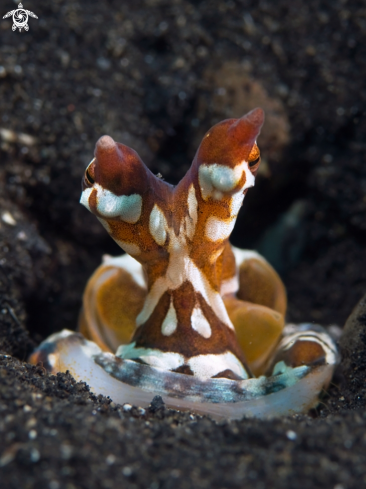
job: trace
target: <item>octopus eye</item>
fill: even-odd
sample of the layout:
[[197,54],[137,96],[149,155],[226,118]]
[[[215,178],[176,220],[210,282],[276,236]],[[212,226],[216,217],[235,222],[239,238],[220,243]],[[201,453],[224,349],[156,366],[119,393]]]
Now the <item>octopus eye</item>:
[[94,159],[89,165],[86,170],[84,176],[85,184],[90,187],[95,183],[95,178],[94,163]]
[[252,161],[249,161],[249,167],[251,168],[255,166],[260,160],[260,155],[259,157]]
[[88,169],[87,169],[85,173],[85,177],[87,182],[89,185],[93,185],[95,181],[91,175]]
[[260,160],[260,152],[258,146],[255,144],[251,150],[251,151],[248,158],[248,164],[250,168],[252,168],[256,166],[259,162]]

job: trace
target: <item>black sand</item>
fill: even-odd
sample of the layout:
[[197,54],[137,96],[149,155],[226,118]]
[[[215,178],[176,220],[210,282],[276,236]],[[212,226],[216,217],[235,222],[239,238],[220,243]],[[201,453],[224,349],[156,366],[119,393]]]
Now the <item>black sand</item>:
[[[167,411],[156,399],[151,409],[144,412],[135,407],[128,411],[104,398],[97,398],[67,375],[49,376],[40,368],[23,363],[33,346],[52,332],[76,326],[82,291],[87,278],[105,253],[118,254],[118,250],[93,216],[78,204],[81,174],[92,157],[95,140],[104,133],[135,148],[152,170],[175,184],[187,169],[202,135],[213,123],[228,117],[235,117],[260,104],[267,113],[266,128],[259,141],[264,163],[255,188],[248,193],[233,236],[234,245],[263,249],[282,274],[289,291],[289,320],[342,325],[366,290],[366,177],[365,144],[366,10],[363,2],[351,1],[203,2],[146,0],[142,2],[55,1],[47,4],[28,0],[24,7],[36,13],[40,19],[29,19],[30,31],[12,32],[10,19],[0,21],[0,350],[4,355],[0,357],[0,488],[199,488],[360,488],[366,484],[366,388],[366,305],[361,303],[342,341],[343,360],[331,387],[318,409],[308,415],[269,421],[246,420],[217,424],[209,419]],[[1,16],[17,6],[9,0],[0,0]]]

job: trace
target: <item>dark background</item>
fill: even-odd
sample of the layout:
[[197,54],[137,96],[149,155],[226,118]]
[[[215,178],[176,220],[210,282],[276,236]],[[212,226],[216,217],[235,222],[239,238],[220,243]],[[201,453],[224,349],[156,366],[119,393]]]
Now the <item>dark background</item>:
[[[29,19],[29,32],[11,31],[12,19],[0,21],[0,350],[24,360],[35,343],[61,328],[75,329],[84,284],[104,253],[119,254],[119,250],[94,217],[79,205],[81,175],[92,157],[95,141],[104,133],[134,148],[155,173],[160,172],[168,182],[177,183],[187,170],[203,134],[219,120],[239,116],[259,105],[266,111],[266,122],[258,143],[264,160],[254,189],[249,190],[232,237],[234,245],[258,249],[273,263],[285,281],[289,297],[288,321],[342,325],[366,289],[366,163],[365,159],[366,61],[366,5],[360,1],[197,1],[179,0],[47,2],[25,1],[23,6],[40,17]],[[303,433],[295,444],[286,437],[288,421],[277,421],[272,424],[249,421],[219,427],[205,419],[192,429],[188,415],[153,415],[148,430],[158,431],[162,445],[147,445],[152,451],[141,468],[141,477],[123,474],[121,465],[138,463],[142,448],[153,435],[144,431],[146,418],[124,414],[105,400],[95,400],[64,375],[56,382],[41,372],[9,359],[5,361],[3,389],[0,393],[5,432],[12,433],[12,423],[18,427],[6,442],[3,453],[16,454],[0,468],[6,472],[7,487],[90,487],[118,487],[119,476],[127,487],[242,487],[243,480],[254,487],[274,487],[273,473],[280,487],[328,487],[346,489],[365,479],[363,450],[345,446],[345,433],[358,433],[361,448],[365,419],[351,410],[363,406],[363,379],[351,385],[341,373],[319,419],[292,420],[291,428]],[[29,439],[29,417],[24,406],[39,405],[39,414],[33,417],[46,433]],[[90,430],[85,409],[97,409],[104,405],[100,419],[101,433]],[[65,421],[54,440],[49,442],[46,431],[61,419]],[[0,0],[0,17],[16,7],[16,2]],[[49,421],[44,396],[49,397],[53,422]],[[59,452],[59,445],[66,440],[73,449]],[[95,471],[85,471],[90,460],[97,464]],[[116,452],[116,460],[109,464],[105,457]],[[176,423],[181,434],[169,432]],[[86,436],[90,447],[81,451]],[[343,414],[328,414],[339,410],[345,405]],[[18,475],[14,462],[23,466]]]

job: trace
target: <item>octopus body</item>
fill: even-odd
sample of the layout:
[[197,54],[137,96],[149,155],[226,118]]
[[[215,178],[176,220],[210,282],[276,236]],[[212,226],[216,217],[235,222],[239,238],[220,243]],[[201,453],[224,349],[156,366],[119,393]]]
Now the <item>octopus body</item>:
[[78,334],[65,330],[48,338],[31,356],[32,363],[41,362],[52,372],[69,370],[76,379],[86,381],[94,392],[109,395],[115,402],[148,405],[155,394],[161,395],[168,406],[231,419],[246,415],[261,417],[306,411],[317,403],[319,393],[330,381],[338,356],[334,340],[321,328],[308,325],[285,325],[286,291],[278,275],[265,259],[255,252],[231,247],[229,239],[246,192],[253,186],[260,162],[260,154],[256,141],[264,120],[263,110],[255,109],[241,118],[225,120],[211,128],[205,135],[188,172],[177,186],[172,186],[152,174],[134,150],[104,135],[97,143],[94,156],[83,177],[81,203],[94,214],[126,254],[115,258],[107,257],[88,282],[84,295]]

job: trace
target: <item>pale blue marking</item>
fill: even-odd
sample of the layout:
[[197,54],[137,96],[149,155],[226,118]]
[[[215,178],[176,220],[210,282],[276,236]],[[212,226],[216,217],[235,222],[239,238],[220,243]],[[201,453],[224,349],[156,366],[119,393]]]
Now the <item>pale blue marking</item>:
[[114,218],[118,217],[122,220],[128,223],[136,223],[139,219],[141,215],[142,205],[142,197],[136,193],[129,196],[124,195],[118,196],[109,191],[99,187],[97,190],[97,211],[103,216],[107,218]]

